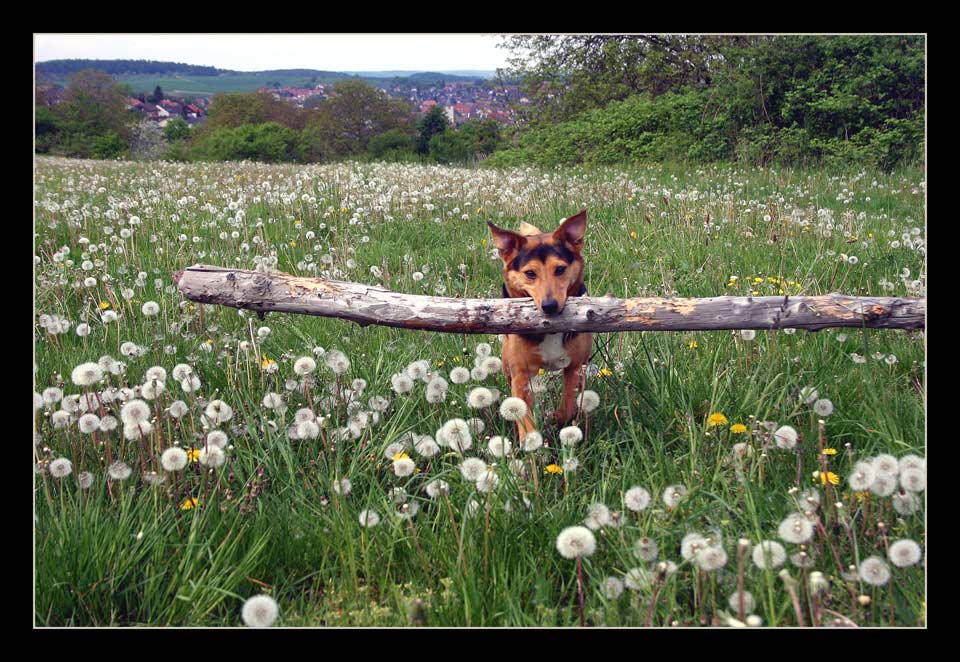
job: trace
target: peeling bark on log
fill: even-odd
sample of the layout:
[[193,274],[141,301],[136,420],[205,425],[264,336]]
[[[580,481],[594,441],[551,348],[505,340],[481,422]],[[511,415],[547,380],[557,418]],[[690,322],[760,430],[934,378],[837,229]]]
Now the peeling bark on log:
[[403,294],[368,285],[201,265],[195,265],[174,274],[180,292],[189,300],[252,310],[262,315],[267,312],[293,313],[345,319],[364,326],[372,324],[411,329],[470,334],[652,331],[753,329],[760,330],[795,328],[813,331],[830,327],[857,327],[907,329],[925,329],[925,299],[882,297],[854,297],[845,295],[684,298],[660,298],[570,297],[562,314],[548,318],[537,309],[531,298],[463,299]]

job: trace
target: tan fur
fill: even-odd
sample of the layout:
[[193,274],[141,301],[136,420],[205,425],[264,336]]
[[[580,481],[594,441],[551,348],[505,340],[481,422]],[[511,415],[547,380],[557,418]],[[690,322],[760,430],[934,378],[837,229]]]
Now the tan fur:
[[[491,231],[503,262],[503,279],[510,297],[532,297],[539,308],[544,300],[554,298],[562,312],[568,296],[575,296],[581,289],[583,278],[583,261],[581,254],[586,218],[585,210],[565,220],[557,230],[551,233],[541,233],[537,227],[522,222],[519,233],[502,230],[491,224]],[[560,340],[544,338],[545,344],[534,342],[517,335],[505,335],[501,357],[504,371],[511,387],[511,394],[524,400],[531,413],[517,423],[520,442],[526,433],[537,429],[532,416],[534,401],[529,381],[542,369],[552,369],[550,358],[569,357],[569,363],[563,368],[564,376],[562,403],[552,415],[560,423],[569,422],[577,414],[576,399],[577,385],[583,386],[585,366],[589,359],[593,336],[589,333],[579,333],[560,347]],[[511,269],[511,263],[521,248],[529,250],[541,244],[560,244],[564,245],[574,253],[575,259],[567,265],[555,255],[548,255],[544,261],[537,259],[530,260],[518,271]],[[556,269],[565,266],[564,274],[556,275]],[[552,356],[544,357],[542,352],[548,352]]]

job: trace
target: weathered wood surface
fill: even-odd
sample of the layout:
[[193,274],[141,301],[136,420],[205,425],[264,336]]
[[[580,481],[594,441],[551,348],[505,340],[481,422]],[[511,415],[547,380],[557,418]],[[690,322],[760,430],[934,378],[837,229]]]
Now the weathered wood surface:
[[529,333],[707,330],[751,329],[762,330],[789,328],[816,330],[831,327],[856,327],[910,329],[925,329],[925,299],[882,297],[854,297],[845,295],[684,298],[659,298],[571,297],[560,316],[545,317],[529,298],[499,299],[462,299],[398,293],[368,285],[218,267],[197,264],[174,274],[180,292],[189,300],[252,310],[259,313],[276,312],[335,317],[366,325],[370,324],[452,333]]

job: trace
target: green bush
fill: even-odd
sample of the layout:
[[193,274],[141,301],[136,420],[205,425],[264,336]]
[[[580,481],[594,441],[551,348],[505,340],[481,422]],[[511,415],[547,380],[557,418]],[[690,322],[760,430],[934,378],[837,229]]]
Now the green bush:
[[244,125],[234,128],[222,127],[211,132],[201,138],[192,148],[191,157],[198,160],[252,160],[268,162],[284,162],[293,160],[298,137],[297,132],[273,122],[260,123],[262,124]]

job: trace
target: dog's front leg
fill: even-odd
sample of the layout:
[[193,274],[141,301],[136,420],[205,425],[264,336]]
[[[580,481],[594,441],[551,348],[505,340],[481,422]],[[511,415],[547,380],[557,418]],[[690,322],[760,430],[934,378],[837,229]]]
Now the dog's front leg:
[[529,372],[521,369],[513,372],[510,378],[511,392],[512,396],[522,399],[526,403],[528,411],[526,415],[520,420],[516,422],[518,434],[518,441],[522,442],[527,433],[536,430],[535,423],[533,417],[533,408],[534,402],[532,392],[530,385],[531,376]]
[[563,380],[563,390],[561,402],[559,408],[552,414],[559,424],[564,424],[572,420],[576,414],[577,410],[576,401],[576,395],[577,389],[582,380],[583,366],[573,364],[564,369]]

